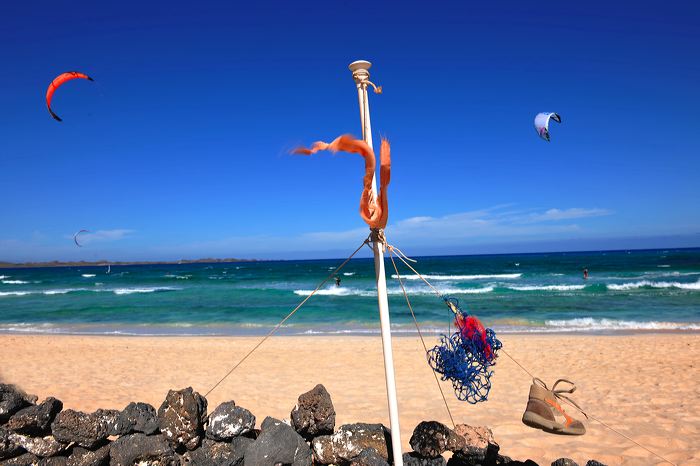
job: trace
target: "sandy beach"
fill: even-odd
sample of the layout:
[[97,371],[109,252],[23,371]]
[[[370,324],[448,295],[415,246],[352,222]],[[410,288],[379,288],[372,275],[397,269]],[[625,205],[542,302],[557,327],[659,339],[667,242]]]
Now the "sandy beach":
[[[700,369],[700,335],[671,333],[616,336],[548,335],[500,335],[508,352],[549,384],[561,376],[575,381],[578,389],[573,398],[591,414],[676,463],[700,464]],[[137,337],[4,335],[0,337],[1,381],[16,384],[41,398],[54,396],[62,400],[65,408],[90,411],[100,408],[122,408],[131,401],[144,401],[159,407],[168,390],[191,386],[204,395],[259,338],[251,337]],[[207,397],[210,411],[220,403],[231,399],[255,413],[259,424],[267,415],[287,419],[299,394],[322,382],[331,394],[337,413],[336,425],[359,421],[388,423],[380,337],[272,337]],[[545,466],[560,456],[573,458],[581,464],[592,458],[608,464],[663,464],[655,457],[593,421],[586,421],[587,434],[581,437],[565,437],[550,435],[523,425],[520,420],[527,398],[530,378],[504,355],[499,360],[489,401],[475,406],[457,401],[447,383],[442,384],[456,422],[491,426],[503,454],[520,459],[530,458]],[[404,450],[409,450],[408,441],[415,425],[422,420],[436,420],[451,424],[418,338],[411,337],[393,338]]]

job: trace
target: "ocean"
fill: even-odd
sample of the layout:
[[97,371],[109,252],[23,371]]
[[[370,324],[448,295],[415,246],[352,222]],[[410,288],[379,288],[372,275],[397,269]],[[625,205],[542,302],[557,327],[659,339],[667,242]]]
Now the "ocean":
[[[107,275],[107,266],[0,269],[0,333],[43,333],[156,335],[253,335],[266,333],[311,292],[342,260],[324,260],[113,266]],[[700,249],[663,250],[579,252],[530,254],[418,257],[414,267],[443,294],[458,298],[461,305],[498,332],[579,332],[700,331]],[[353,259],[340,271],[341,285],[337,286],[332,279],[283,326],[280,333],[298,335],[359,334],[380,333],[372,259]],[[398,266],[422,331],[436,333],[449,331],[452,314],[432,290],[402,264]],[[388,259],[386,265],[391,318],[394,334],[416,332],[392,265]],[[588,268],[590,278],[583,280],[582,269]]]

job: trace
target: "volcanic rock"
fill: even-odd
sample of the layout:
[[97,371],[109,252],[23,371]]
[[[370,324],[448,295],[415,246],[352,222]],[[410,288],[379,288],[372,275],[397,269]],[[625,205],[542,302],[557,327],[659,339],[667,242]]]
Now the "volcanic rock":
[[319,435],[332,434],[335,426],[335,412],[330,395],[323,385],[319,384],[311,390],[299,396],[297,404],[291,412],[290,416],[291,420],[291,424],[298,433],[307,439],[310,439]]
[[430,458],[423,457],[413,451],[412,453],[403,453],[403,461],[405,466],[445,466],[447,461],[441,456]]
[[243,466],[244,462],[244,454],[246,449],[254,440],[244,437],[235,437],[232,442],[219,442],[206,438],[202,441],[202,445],[197,449],[186,453],[183,457],[185,464],[196,466]]
[[315,457],[321,464],[331,464],[346,463],[356,457],[365,449],[374,448],[385,461],[390,462],[391,442],[389,430],[381,424],[373,424],[357,423],[340,426],[337,432],[332,435],[326,435],[315,437],[311,442]]
[[574,460],[567,458],[560,458],[558,459],[557,459],[551,463],[551,466],[579,466]]
[[66,466],[107,466],[110,462],[110,453],[111,445],[105,445],[96,450],[90,450],[80,447],[74,447],[72,450],[70,455],[67,459]]
[[37,396],[27,394],[14,385],[8,384],[0,384],[0,423],[4,423],[7,422],[11,415],[23,408],[31,405],[35,403],[37,399]]
[[156,410],[152,405],[145,403],[137,402],[132,402],[120,412],[118,425],[123,432],[118,435],[124,435],[135,432],[140,432],[149,435],[158,432],[158,419]]
[[103,426],[108,436],[114,436],[123,435],[124,428],[120,424],[120,416],[121,412],[119,410],[111,409],[99,409],[92,414]]
[[170,390],[158,411],[159,428],[162,433],[175,448],[182,446],[189,450],[196,449],[204,435],[204,424],[206,420],[207,406],[207,400],[189,387],[178,391]]
[[15,433],[11,433],[10,438],[13,442],[19,445],[30,453],[40,457],[49,457],[54,456],[66,450],[69,447],[64,443],[58,441],[51,435],[43,437],[31,437]]
[[214,440],[223,441],[227,441],[252,431],[255,425],[256,419],[252,413],[246,409],[235,405],[233,401],[221,403],[209,416],[209,420],[206,432],[206,437]]
[[20,455],[24,451],[21,446],[14,441],[12,437],[12,432],[0,427],[0,460],[14,457]]
[[121,437],[113,442],[110,447],[110,466],[131,466],[138,463],[144,463],[150,466],[173,466],[179,464],[176,456],[168,440],[162,435],[157,435],[147,436],[141,433],[137,433]]
[[6,426],[9,429],[21,434],[38,436],[49,432],[51,423],[57,414],[62,410],[63,406],[61,401],[53,397],[49,397],[40,404],[26,407],[16,412],[9,420]]
[[273,418],[267,417],[261,425],[262,430],[258,437],[246,449],[244,455],[244,466],[274,466],[279,463],[286,465],[299,466],[310,466],[312,462],[312,452],[305,441],[292,427]]
[[39,466],[40,462],[40,458],[30,453],[23,453],[25,454],[8,459],[0,461],[0,466]]
[[359,455],[351,460],[349,466],[390,466],[378,453],[374,448],[367,448],[362,451]]
[[95,448],[106,439],[109,434],[103,418],[98,414],[93,413],[89,414],[82,412],[68,409],[59,413],[51,425],[51,430],[55,439],[63,443],[69,443],[73,442],[81,446],[91,449]]
[[435,421],[424,421],[417,425],[409,442],[414,451],[423,457],[430,458],[438,457],[444,452],[448,450],[453,451],[458,451],[465,447],[466,444],[464,438],[460,436],[443,424]]

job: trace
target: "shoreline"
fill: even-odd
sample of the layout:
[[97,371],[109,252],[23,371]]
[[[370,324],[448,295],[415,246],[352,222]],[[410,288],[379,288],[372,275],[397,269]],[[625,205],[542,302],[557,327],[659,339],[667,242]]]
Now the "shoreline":
[[[680,465],[700,462],[700,420],[695,382],[700,376],[700,336],[695,333],[672,333],[625,335],[527,335],[505,334],[499,336],[509,354],[550,385],[558,378],[572,379],[579,386],[573,397],[586,411]],[[0,382],[15,384],[42,399],[51,395],[63,401],[65,408],[91,412],[98,409],[121,409],[132,401],[144,401],[158,408],[168,390],[191,386],[204,395],[260,338],[247,336],[185,337],[98,336],[1,334],[0,339]],[[381,341],[378,336],[352,336],[304,335],[269,339],[209,396],[209,411],[228,399],[252,411],[260,423],[265,416],[287,419],[299,395],[321,382],[330,391],[337,414],[337,425],[353,422],[380,422],[388,426]],[[489,402],[472,405],[456,400],[449,382],[440,382],[456,422],[491,427],[503,454],[518,458],[530,458],[544,465],[564,455],[583,463],[593,457],[606,464],[659,464],[651,455],[592,421],[584,421],[588,432],[582,437],[558,437],[524,426],[521,421],[531,379],[503,353],[497,362]],[[408,440],[419,421],[434,420],[451,425],[418,338],[393,338],[393,344],[404,451],[409,451]]]

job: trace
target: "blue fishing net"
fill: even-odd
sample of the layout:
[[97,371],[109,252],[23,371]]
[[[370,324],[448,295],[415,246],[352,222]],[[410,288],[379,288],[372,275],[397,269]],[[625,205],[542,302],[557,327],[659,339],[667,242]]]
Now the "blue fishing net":
[[459,302],[456,298],[444,297],[445,302],[455,315],[455,322],[458,330],[450,335],[441,335],[440,344],[427,352],[428,361],[432,369],[441,375],[441,380],[450,380],[456,395],[459,400],[475,404],[479,402],[486,401],[491,387],[490,378],[494,372],[490,368],[495,365],[498,350],[502,347],[502,343],[497,339],[492,329],[483,327],[479,320],[459,307]]

